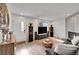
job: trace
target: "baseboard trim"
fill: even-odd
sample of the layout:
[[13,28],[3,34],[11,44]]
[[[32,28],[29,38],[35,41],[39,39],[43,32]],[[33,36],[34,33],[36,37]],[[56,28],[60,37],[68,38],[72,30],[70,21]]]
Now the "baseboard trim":
[[64,38],[53,36],[58,39],[64,40],[66,38]]
[[16,45],[22,44],[27,42],[25,41],[19,41],[15,43],[17,44]]

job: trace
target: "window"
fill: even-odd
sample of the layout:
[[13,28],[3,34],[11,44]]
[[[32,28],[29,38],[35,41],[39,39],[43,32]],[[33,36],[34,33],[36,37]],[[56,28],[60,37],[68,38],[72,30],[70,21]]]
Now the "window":
[[22,20],[21,25],[21,31],[24,32],[24,22]]

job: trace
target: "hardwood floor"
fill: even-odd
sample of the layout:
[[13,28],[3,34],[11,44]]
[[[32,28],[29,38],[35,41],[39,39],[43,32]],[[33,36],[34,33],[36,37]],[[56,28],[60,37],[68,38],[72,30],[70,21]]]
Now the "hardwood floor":
[[[28,43],[28,42],[22,44],[16,45],[15,54],[18,55],[46,55],[46,54],[45,50],[49,48],[45,48],[43,44],[42,43],[43,40],[45,40],[45,39],[40,39],[42,40],[36,40],[32,42]],[[51,39],[53,44],[53,48],[58,44],[63,42],[64,41],[54,38],[50,38]],[[47,38],[48,39],[47,37],[46,40]]]
[[40,43],[42,43],[41,40],[38,40],[34,41],[30,43],[25,43],[18,45],[16,45],[16,49],[15,54],[18,55],[46,55],[46,51],[45,53],[46,48]]

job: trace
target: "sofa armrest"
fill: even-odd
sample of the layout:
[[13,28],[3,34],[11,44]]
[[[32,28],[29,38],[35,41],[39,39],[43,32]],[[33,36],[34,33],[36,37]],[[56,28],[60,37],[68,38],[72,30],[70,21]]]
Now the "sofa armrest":
[[77,48],[79,48],[79,46],[77,46],[69,44],[60,44],[56,46],[54,50],[54,52],[58,53],[59,54],[63,54],[61,55],[66,54],[66,55],[73,54],[76,50],[77,52]]
[[65,40],[64,44],[72,44],[70,40],[66,39]]

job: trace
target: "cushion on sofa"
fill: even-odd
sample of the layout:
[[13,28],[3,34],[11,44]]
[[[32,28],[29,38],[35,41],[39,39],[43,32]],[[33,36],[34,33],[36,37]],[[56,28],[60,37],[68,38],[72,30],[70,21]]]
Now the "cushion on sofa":
[[78,44],[79,40],[79,36],[75,37],[75,38],[71,40],[72,44],[74,45]]

